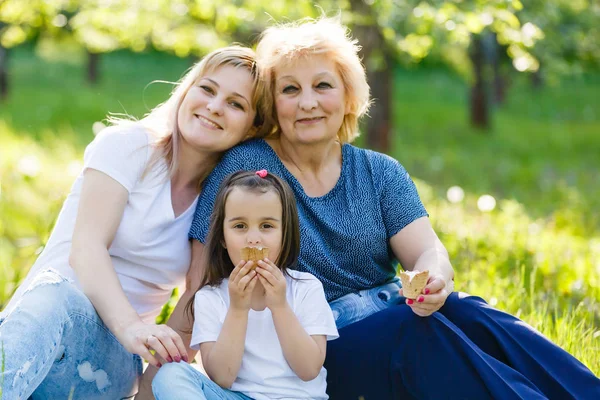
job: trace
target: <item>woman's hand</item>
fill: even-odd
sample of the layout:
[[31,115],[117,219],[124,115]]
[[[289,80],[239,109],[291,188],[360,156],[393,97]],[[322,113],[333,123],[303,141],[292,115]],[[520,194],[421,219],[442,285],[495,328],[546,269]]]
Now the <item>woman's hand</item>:
[[125,327],[117,336],[120,343],[131,353],[137,354],[154,366],[159,367],[162,365],[161,361],[154,355],[150,352],[153,350],[164,360],[168,362],[174,361],[179,362],[183,360],[187,362],[188,360],[186,348],[181,338],[173,329],[166,325],[162,325],[150,324],[139,321]]
[[[453,284],[447,284],[442,275],[433,275],[429,277],[427,284],[423,290],[421,295],[418,296],[416,300],[408,299],[406,300],[406,304],[418,315],[422,317],[429,316],[441,308],[452,291]],[[400,289],[400,294],[403,295],[402,289]]]
[[241,260],[230,275],[228,287],[230,298],[230,307],[237,310],[248,311],[251,306],[251,296],[255,286],[258,281],[256,272],[250,268],[254,265],[254,261],[247,261]]
[[257,263],[258,265],[256,270],[260,281],[265,289],[266,304],[271,310],[285,306],[287,304],[286,291],[286,280],[281,270],[272,262],[268,258],[266,261],[260,260]]

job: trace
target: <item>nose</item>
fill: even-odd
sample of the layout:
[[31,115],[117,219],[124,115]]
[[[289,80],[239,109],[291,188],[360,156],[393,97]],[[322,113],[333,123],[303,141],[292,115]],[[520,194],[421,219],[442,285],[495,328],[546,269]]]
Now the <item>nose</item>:
[[300,98],[299,107],[304,111],[310,111],[316,109],[318,105],[318,102],[316,97],[312,91],[308,90],[307,91],[303,91]]
[[211,113],[217,115],[222,115],[223,113],[223,103],[221,99],[215,97],[209,101],[208,102],[206,106],[207,110]]
[[260,245],[261,241],[261,239],[260,232],[256,229],[250,229],[247,234],[247,239],[246,237],[247,244],[253,246]]

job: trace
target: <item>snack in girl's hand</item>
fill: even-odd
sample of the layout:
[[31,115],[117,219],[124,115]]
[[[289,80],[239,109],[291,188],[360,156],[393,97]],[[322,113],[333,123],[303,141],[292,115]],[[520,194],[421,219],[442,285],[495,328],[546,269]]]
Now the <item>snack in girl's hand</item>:
[[248,261],[253,261],[255,262],[259,260],[263,260],[269,256],[269,248],[265,247],[245,247],[241,249],[241,259]]
[[412,299],[416,299],[422,292],[427,283],[429,276],[429,271],[425,270],[426,271],[402,271],[400,274],[400,278],[402,283],[403,295],[407,298]]

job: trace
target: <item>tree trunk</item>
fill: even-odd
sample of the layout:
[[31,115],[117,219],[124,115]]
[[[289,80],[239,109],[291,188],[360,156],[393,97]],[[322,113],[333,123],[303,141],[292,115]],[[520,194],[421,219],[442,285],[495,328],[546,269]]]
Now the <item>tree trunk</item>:
[[472,47],[470,52],[470,56],[474,71],[474,83],[471,92],[471,124],[475,127],[484,129],[488,129],[490,125],[489,116],[489,108],[486,95],[484,73],[484,55],[482,43],[480,37],[474,35],[472,42]]
[[88,52],[88,61],[87,78],[89,83],[94,84],[98,82],[99,73],[98,68],[100,55],[98,53],[94,53]]
[[501,56],[500,52],[501,48],[497,40],[497,36],[495,33],[491,33],[485,38],[487,39],[485,43],[487,63],[491,65],[493,78],[492,77],[493,93],[493,103],[499,105],[504,104],[506,91],[506,80],[502,73],[501,64]]
[[[351,30],[358,40],[361,47],[360,55],[367,70],[367,77],[371,90],[371,96],[374,100],[366,120],[366,145],[370,148],[384,153],[390,151],[391,109],[391,90],[392,82],[391,59],[383,37],[376,23],[355,24]],[[351,11],[363,17],[363,20],[375,20],[371,6],[363,0],[351,0]],[[382,62],[377,63],[371,58],[376,51]]]
[[6,100],[8,96],[9,89],[8,82],[8,49],[7,49],[0,45],[0,100]]
[[375,100],[369,111],[369,115],[366,120],[366,130],[367,134],[366,141],[368,147],[372,149],[386,153],[390,150],[391,113],[392,75],[389,64],[385,68],[374,71],[369,71],[367,75],[370,85],[372,98]]

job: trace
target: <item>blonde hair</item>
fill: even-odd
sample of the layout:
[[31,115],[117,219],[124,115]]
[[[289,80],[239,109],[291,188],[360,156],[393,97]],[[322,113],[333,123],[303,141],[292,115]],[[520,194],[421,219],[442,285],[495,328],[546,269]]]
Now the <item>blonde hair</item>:
[[[359,136],[358,125],[359,119],[366,114],[371,103],[370,96],[370,90],[366,77],[365,69],[358,55],[360,48],[356,39],[351,38],[349,29],[341,24],[339,16],[332,18],[323,16],[315,20],[309,18],[268,28],[263,32],[257,47],[257,61],[264,71],[264,78],[268,87],[267,93],[263,103],[265,115],[269,115],[273,121],[277,121],[276,112],[274,105],[275,79],[275,68],[288,65],[303,57],[309,57],[313,55],[323,55],[334,61],[344,86],[347,112],[337,136],[340,142],[351,142]],[[280,129],[278,125],[273,135],[280,135]]]
[[[154,167],[159,160],[164,159],[170,176],[174,174],[178,167],[179,144],[181,140],[181,135],[178,125],[178,113],[182,103],[190,88],[202,77],[225,65],[248,70],[253,78],[252,84],[253,90],[251,101],[256,111],[256,116],[253,122],[253,127],[246,138],[257,137],[263,137],[272,130],[273,122],[269,119],[265,119],[264,108],[262,101],[267,90],[262,76],[256,62],[256,53],[251,49],[246,47],[234,45],[218,49],[210,53],[197,63],[177,82],[168,100],[152,109],[142,120],[136,121],[129,117],[122,117],[108,116],[108,122],[113,125],[119,125],[140,124],[158,138],[152,145],[156,149],[144,172],[143,177]],[[200,185],[205,177],[201,177],[199,184]]]

